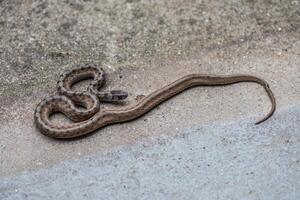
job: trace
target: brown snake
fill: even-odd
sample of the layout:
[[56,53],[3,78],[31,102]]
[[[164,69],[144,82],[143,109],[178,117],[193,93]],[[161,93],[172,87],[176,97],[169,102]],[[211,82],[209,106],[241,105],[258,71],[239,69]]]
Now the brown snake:
[[[127,93],[120,90],[115,90],[108,92],[99,92],[100,87],[102,87],[105,81],[104,75],[104,71],[93,65],[89,65],[73,70],[62,77],[58,84],[58,94],[45,99],[39,103],[35,111],[34,117],[36,125],[44,135],[54,138],[72,138],[85,135],[107,125],[129,121],[137,118],[143,115],[161,103],[181,92],[189,88],[196,86],[219,86],[232,84],[240,82],[255,82],[263,86],[267,93],[271,101],[272,105],[271,109],[267,115],[256,123],[257,125],[271,117],[275,110],[276,104],[274,96],[266,81],[257,77],[249,75],[242,75],[220,76],[196,74],[187,75],[164,87],[155,91],[147,96],[144,97],[133,105],[127,106],[121,109],[110,109],[100,110],[100,101],[121,101],[127,97]],[[88,78],[94,78],[86,92],[77,92],[71,90],[72,85],[79,81]],[[56,124],[50,120],[50,116],[57,112],[61,112],[73,121],[72,123]],[[80,109],[76,106],[81,106],[86,109]]]

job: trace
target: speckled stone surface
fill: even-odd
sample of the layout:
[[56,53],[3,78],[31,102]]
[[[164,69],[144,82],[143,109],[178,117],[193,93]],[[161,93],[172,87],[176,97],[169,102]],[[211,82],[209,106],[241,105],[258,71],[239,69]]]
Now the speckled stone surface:
[[208,48],[217,48],[223,45],[235,43],[241,43],[254,39],[259,40],[265,35],[283,32],[292,32],[299,29],[300,23],[300,3],[296,0],[289,0],[285,1],[277,0],[268,1],[262,0],[229,1],[207,0],[163,0],[159,1],[137,0],[32,0],[28,1],[16,0],[0,0],[0,95],[14,95],[21,96],[25,94],[30,95],[33,90],[47,89],[56,82],[56,78],[60,73],[76,64],[86,62],[92,62],[103,65],[131,65],[137,62],[161,59],[180,59],[200,50]]

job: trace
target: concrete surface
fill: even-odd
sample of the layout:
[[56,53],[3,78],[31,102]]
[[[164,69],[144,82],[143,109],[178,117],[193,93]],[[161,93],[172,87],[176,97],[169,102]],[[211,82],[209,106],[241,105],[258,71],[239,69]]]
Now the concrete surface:
[[300,199],[300,172],[299,168],[300,162],[300,142],[299,138],[300,120],[300,106],[292,106],[278,112],[276,116],[266,123],[260,126],[254,126],[251,120],[243,120],[232,123],[221,123],[188,129],[175,136],[159,136],[151,140],[141,141],[134,145],[118,148],[113,151],[90,156],[74,161],[66,161],[49,169],[40,170],[36,172],[29,172],[13,178],[0,178],[0,198],[4,200],[35,199],[139,199],[216,199],[220,200],[235,199]]
[[[62,197],[71,199],[72,181],[79,195],[89,195],[81,198],[104,198],[114,191],[112,198],[118,199],[116,191],[128,199],[150,198],[150,193],[157,194],[157,199],[189,199],[200,195],[204,198],[226,199],[241,199],[243,194],[244,199],[299,199],[299,193],[299,145],[300,59],[300,2],[296,0],[284,1],[276,0],[216,1],[191,1],[171,0],[153,1],[131,0],[122,1],[86,0],[79,1],[0,0],[0,162],[0,197],[11,199],[18,198],[34,199],[33,195],[54,195],[50,199],[59,199],[59,185],[68,184]],[[225,87],[192,89],[168,101],[136,121],[107,127],[87,137],[70,141],[56,141],[43,136],[34,128],[33,117],[34,108],[41,99],[55,92],[55,83],[62,72],[79,64],[93,62],[105,68],[108,74],[107,89],[123,89],[129,91],[130,97],[127,103],[134,103],[137,95],[145,95],[188,73],[223,74],[245,73],[259,76],[268,81],[277,99],[278,109],[271,120],[260,126],[253,126],[254,121],[268,112],[270,104],[263,89],[255,84],[241,84]],[[136,152],[146,155],[157,149],[157,160],[152,160],[133,158]],[[188,158],[199,158],[201,166],[212,159],[212,167],[201,168],[201,173],[197,174],[197,162],[189,163]],[[91,180],[91,169],[100,177],[109,177],[114,174],[112,180],[96,179],[90,185],[83,181],[86,172],[87,180]],[[182,151],[180,165],[176,166],[172,156],[168,157],[172,149],[176,148],[175,157]],[[208,155],[199,153],[196,141],[210,150]],[[267,154],[258,152],[266,141],[274,141],[268,148]],[[78,169],[79,175],[67,173],[63,167]],[[242,152],[240,165],[233,157],[235,152]],[[215,146],[222,135],[227,147]],[[267,165],[276,170],[273,175],[266,169]],[[288,149],[282,158],[279,148]],[[167,165],[174,166],[175,172],[163,166]],[[140,175],[131,174],[135,166]],[[211,130],[218,137],[212,139]],[[183,146],[192,145],[194,149],[188,149]],[[163,143],[154,142],[164,137]],[[192,140],[182,137],[189,134]],[[177,147],[178,140],[184,145]],[[124,156],[115,157],[116,152]],[[231,179],[227,186],[225,179]],[[128,184],[129,188],[124,187],[123,182]],[[246,133],[250,138],[242,138]],[[197,192],[195,188],[205,188]],[[219,176],[223,169],[224,177]],[[152,174],[161,172],[162,176]],[[29,184],[20,184],[23,180]],[[149,187],[142,188],[149,183]]]

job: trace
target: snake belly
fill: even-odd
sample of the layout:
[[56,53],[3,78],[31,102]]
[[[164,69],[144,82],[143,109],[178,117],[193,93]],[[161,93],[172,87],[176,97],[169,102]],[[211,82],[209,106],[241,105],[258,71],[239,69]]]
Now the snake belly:
[[[237,75],[223,76],[196,74],[192,74],[185,76],[162,88],[157,90],[143,98],[133,105],[125,106],[120,109],[106,109],[100,110],[100,105],[101,99],[106,101],[105,94],[97,91],[105,83],[104,71],[99,69],[95,66],[89,66],[76,69],[66,74],[58,83],[58,94],[47,98],[38,104],[34,116],[35,123],[38,128],[45,135],[54,138],[74,138],[88,134],[98,129],[111,124],[120,123],[133,120],[145,114],[158,105],[176,95],[190,88],[197,86],[221,86],[233,84],[241,82],[254,82],[260,84],[265,90],[272,104],[269,113],[264,117],[255,123],[258,124],[270,118],[276,109],[276,102],[272,91],[266,81],[257,77],[249,75]],[[88,91],[84,92],[76,92],[71,90],[72,84],[85,78],[91,78],[92,76],[93,80],[89,87]],[[50,120],[50,116],[56,112],[61,112],[71,119],[72,123],[56,124]],[[77,109],[76,105],[84,106],[84,110]],[[121,93],[118,98],[122,99],[127,98]]]

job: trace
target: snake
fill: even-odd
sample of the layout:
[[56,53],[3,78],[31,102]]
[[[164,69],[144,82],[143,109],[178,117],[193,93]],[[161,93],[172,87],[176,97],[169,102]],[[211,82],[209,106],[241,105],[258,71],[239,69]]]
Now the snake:
[[[118,108],[112,108],[100,109],[100,102],[118,102],[123,101],[128,97],[128,93],[122,90],[100,91],[101,87],[105,84],[106,76],[104,70],[93,64],[81,66],[68,72],[61,77],[57,83],[57,93],[41,101],[37,106],[34,113],[34,120],[37,127],[41,133],[49,137],[58,139],[73,138],[86,135],[99,129],[109,125],[131,121],[142,116],[163,102],[188,89],[197,86],[223,86],[243,82],[253,82],[261,85],[265,90],[271,102],[271,108],[267,115],[256,122],[255,124],[259,124],[265,121],[271,117],[275,111],[276,107],[276,103],[274,95],[267,82],[257,76],[239,74],[235,75],[219,75],[191,74],[184,76],[169,84],[153,92],[148,95],[144,96],[134,103]],[[72,88],[74,84],[85,79],[93,79],[85,91],[76,91]],[[50,117],[56,113],[62,113],[72,121],[68,123],[55,123]]]

